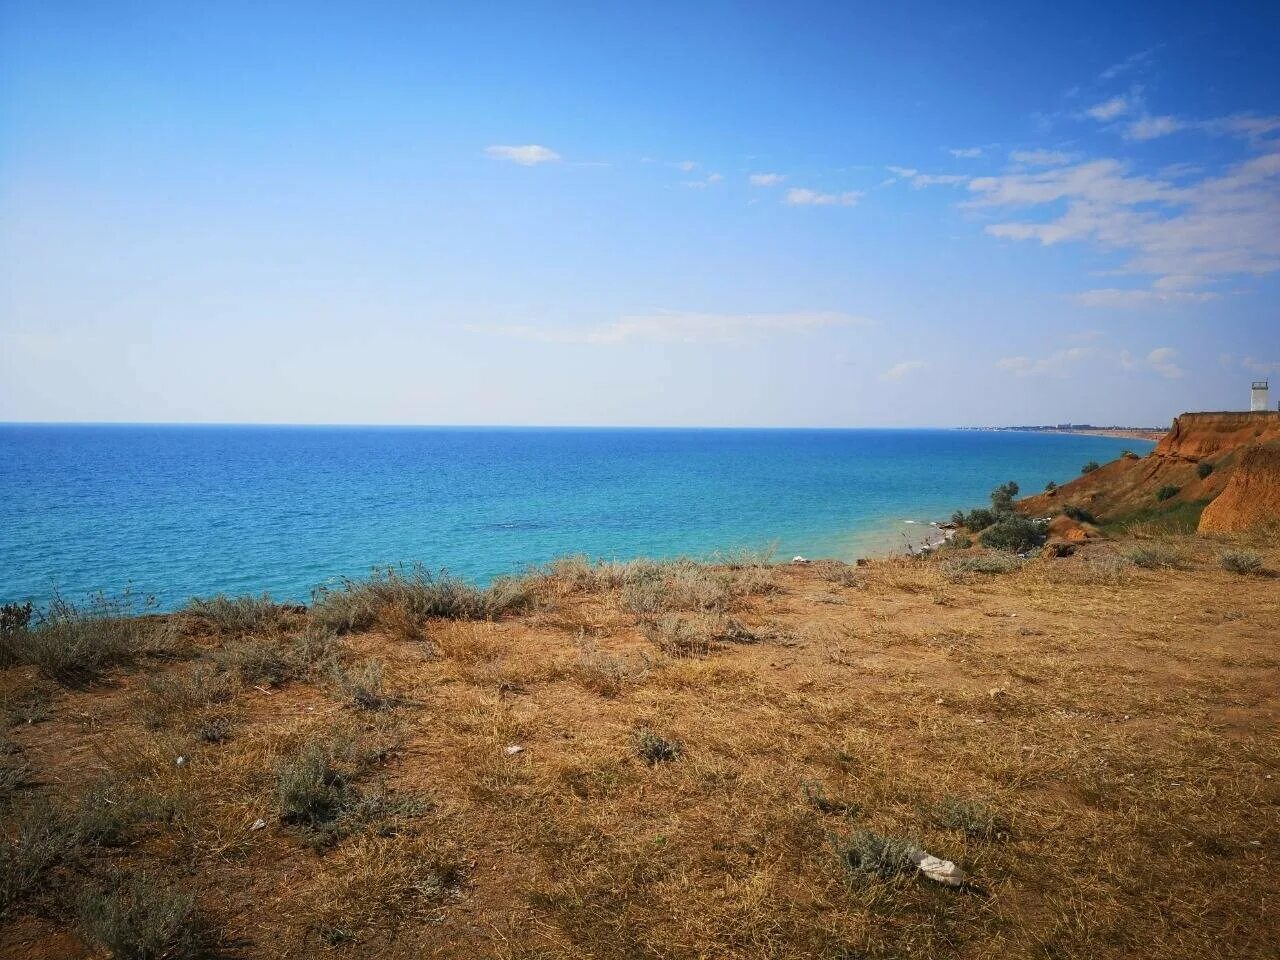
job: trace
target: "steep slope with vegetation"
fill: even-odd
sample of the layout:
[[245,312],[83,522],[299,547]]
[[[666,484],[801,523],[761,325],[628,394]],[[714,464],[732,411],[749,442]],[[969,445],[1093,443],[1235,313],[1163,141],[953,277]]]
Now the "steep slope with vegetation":
[[[1204,509],[1227,489],[1245,453],[1261,445],[1280,441],[1280,412],[1253,413],[1188,413],[1176,418],[1169,432],[1145,458],[1130,454],[1093,469],[1044,493],[1018,501],[1018,509],[1028,516],[1050,516],[1069,506],[1085,510],[1105,525],[1144,522],[1161,524],[1187,532],[1197,530]],[[1268,519],[1280,522],[1280,500],[1265,492],[1270,489],[1263,480],[1252,483],[1248,489],[1264,496],[1245,525]],[[1253,460],[1251,470],[1265,472],[1268,460]],[[1212,529],[1240,529],[1219,526]]]

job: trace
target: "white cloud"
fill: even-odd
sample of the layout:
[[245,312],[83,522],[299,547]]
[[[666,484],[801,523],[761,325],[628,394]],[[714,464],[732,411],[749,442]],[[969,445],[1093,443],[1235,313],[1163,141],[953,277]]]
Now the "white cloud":
[[609,345],[630,342],[679,343],[721,343],[750,341],[773,335],[800,334],[822,329],[864,323],[864,318],[837,312],[804,312],[761,314],[717,314],[671,311],[625,317],[613,321],[575,326],[549,326],[530,324],[468,325],[470,331],[546,343]]
[[515,146],[511,145],[492,145],[485,148],[485,153],[491,157],[507,160],[525,166],[530,166],[562,160],[561,156],[554,151],[544,146],[533,144]]
[[1187,125],[1173,116],[1144,116],[1126,126],[1124,135],[1128,140],[1147,141],[1168,135],[1184,129]]
[[1158,305],[1178,302],[1191,303],[1199,303],[1219,299],[1221,295],[1214,292],[1201,292],[1138,288],[1134,289],[1110,288],[1102,288],[1082,292],[1076,295],[1076,299],[1085,306],[1111,308],[1128,308]]
[[694,188],[704,188],[719,183],[724,179],[722,174],[715,172],[702,179],[690,181],[685,181],[686,186]]
[[1033,150],[1015,150],[1010,153],[1009,158],[1014,163],[1032,166],[1057,166],[1069,163],[1075,158],[1071,155],[1060,151],[1042,149]]
[[981,157],[983,153],[983,147],[971,147],[969,148],[953,148],[948,151],[952,156],[958,159],[971,159]]
[[784,175],[776,173],[753,173],[748,178],[751,185],[761,187],[774,186],[781,183],[785,179]]
[[854,206],[863,195],[861,191],[849,191],[837,194],[820,192],[805,188],[791,188],[786,192],[785,202],[792,206]]
[[995,365],[1018,376],[1044,375],[1063,376],[1073,365],[1097,356],[1099,352],[1096,347],[1074,347],[1058,351],[1044,358],[1036,359],[1025,356],[1013,356],[1002,358]]
[[966,205],[972,208],[1046,208],[1047,219],[1025,219],[988,225],[986,233],[1009,240],[1038,240],[1043,246],[1067,242],[1090,242],[1125,256],[1118,273],[1150,275],[1155,281],[1152,293],[1093,291],[1092,303],[1183,301],[1210,297],[1190,290],[1225,277],[1244,274],[1263,275],[1280,269],[1280,162],[1280,144],[1274,144],[1270,151],[1235,165],[1217,175],[1176,182],[1134,174],[1117,159],[1102,159],[1036,171],[1013,171],[999,176],[974,178],[968,185],[975,198]]
[[1162,376],[1171,379],[1176,379],[1184,376],[1184,372],[1176,363],[1177,351],[1169,347],[1160,347],[1152,350],[1147,356],[1147,360],[1154,370]]
[[1242,366],[1249,370],[1261,374],[1280,374],[1280,360],[1272,361],[1264,361],[1256,359],[1252,357],[1245,357],[1241,362]]
[[699,165],[697,162],[690,160],[685,160],[672,164],[675,168],[687,173],[696,170]]
[[898,178],[905,180],[917,189],[935,185],[955,185],[967,182],[970,178],[966,175],[939,174],[939,175],[923,173],[914,168],[895,166],[885,167]]
[[1180,378],[1185,372],[1176,364],[1177,352],[1171,347],[1156,348],[1148,353],[1145,360],[1135,360],[1127,350],[1114,351],[1095,346],[1081,346],[1056,351],[1042,358],[1034,358],[1024,355],[1005,357],[996,362],[996,367],[1019,377],[1046,376],[1062,378],[1081,370],[1087,376],[1101,366],[1126,371],[1149,370],[1167,378]]
[[1124,95],[1117,95],[1088,108],[1085,112],[1089,117],[1102,122],[1113,120],[1128,112],[1132,106],[1130,98]]
[[902,379],[904,376],[913,371],[921,369],[925,366],[925,361],[911,360],[897,363],[881,374],[881,379],[887,381],[894,381]]
[[1134,54],[1102,71],[1099,75],[1100,81],[1109,81],[1132,70],[1146,66],[1150,61],[1154,52],[1154,47]]

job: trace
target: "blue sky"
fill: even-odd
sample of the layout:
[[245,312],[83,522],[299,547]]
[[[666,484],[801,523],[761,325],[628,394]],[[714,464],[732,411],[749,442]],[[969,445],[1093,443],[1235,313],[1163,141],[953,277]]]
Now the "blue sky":
[[979,12],[951,4],[78,4],[10,2],[0,18],[0,420],[887,426],[1077,422],[1161,424],[1185,409],[1239,409],[1252,378],[1280,379],[1280,14],[1273,5],[986,5]]

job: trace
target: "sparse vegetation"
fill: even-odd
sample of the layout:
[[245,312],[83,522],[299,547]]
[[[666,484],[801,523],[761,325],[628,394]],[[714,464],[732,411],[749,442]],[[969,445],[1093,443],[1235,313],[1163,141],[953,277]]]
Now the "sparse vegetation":
[[1058,489],[1058,485],[1055,481],[1051,480],[1045,484],[1044,491],[1047,493],[1053,493]]
[[1247,575],[1255,574],[1263,570],[1263,558],[1257,552],[1245,550],[1232,550],[1222,553],[1219,559],[1220,565],[1223,569],[1236,574]]
[[1082,474],[1088,474],[1100,469],[1100,464],[1091,460],[1082,466],[1081,471]]
[[1131,563],[1144,569],[1182,569],[1185,565],[1185,558],[1181,552],[1168,544],[1157,541],[1138,545],[1133,547],[1126,551],[1125,556]]
[[273,601],[266,593],[257,598],[252,596],[228,597],[223,593],[210,598],[192,598],[185,607],[186,612],[200,619],[216,632],[234,635],[270,631],[282,624],[288,615],[286,609]]
[[957,830],[974,839],[987,840],[1009,839],[1010,826],[1005,818],[987,803],[977,800],[964,800],[948,795],[933,810],[933,821],[943,829]]
[[1016,556],[998,551],[997,553],[982,553],[971,556],[959,557],[947,560],[943,566],[944,571],[954,580],[959,580],[970,574],[1001,574],[1013,572],[1021,567],[1023,562]]
[[171,881],[161,881],[144,874],[121,878],[112,888],[92,890],[81,902],[80,925],[85,939],[106,949],[112,957],[121,960],[196,960],[209,956],[212,945],[210,932],[197,909],[194,895],[177,888]]
[[643,728],[636,731],[633,736],[634,748],[638,756],[648,765],[676,761],[683,753],[684,747],[682,741],[666,738],[647,728]]
[[920,846],[913,841],[889,836],[866,830],[858,830],[847,838],[835,842],[837,856],[846,869],[854,875],[876,876],[886,880],[905,874],[915,872],[916,867],[912,858],[920,853]]
[[178,649],[175,631],[171,623],[142,616],[136,599],[127,593],[117,600],[100,594],[84,605],[79,606],[56,596],[46,609],[38,613],[34,625],[30,614],[10,614],[11,622],[0,636],[0,664],[16,664],[33,666],[46,676],[62,684],[75,685],[94,682],[108,669],[130,664],[143,655],[172,656]]
[[1212,462],[1206,461],[1201,461],[1197,466],[1197,474],[1200,479],[1205,479],[1213,473],[1215,466]]
[[[1270,930],[1252,910],[1269,880],[1265,858],[1253,855],[1273,761],[1266,696],[1277,680],[1269,638],[1271,579],[1212,575],[1224,552],[1256,552],[1266,566],[1277,565],[1272,540],[1121,533],[1120,541],[1081,542],[1070,558],[1024,561],[1005,551],[877,559],[855,569],[833,563],[682,570],[686,563],[553,565],[525,580],[537,602],[497,619],[426,618],[419,642],[402,643],[382,620],[345,638],[294,608],[274,627],[238,634],[185,612],[176,615],[190,649],[184,660],[139,653],[122,681],[69,691],[22,663],[0,671],[8,741],[0,740],[0,868],[3,933],[38,956],[67,952],[67,918],[83,911],[76,948],[96,955],[182,956],[188,942],[208,951],[224,942],[247,960],[282,954],[496,956],[890,956],[908,941],[923,956],[1073,956],[1120,960],[1155,946],[1171,960],[1248,953]],[[917,872],[923,851],[961,862],[981,896],[959,896]],[[1196,570],[1147,575],[1123,554],[1140,550],[1172,555]],[[1028,862],[1063,884],[1063,898],[1009,896],[1031,882]],[[627,584],[656,583],[657,613],[636,614]],[[200,926],[202,904],[219,922],[217,938],[182,938],[184,916]],[[139,876],[159,892],[145,916],[130,889]],[[1203,725],[1229,690],[1232,723]],[[1173,933],[1157,903],[1190,905]],[[1082,923],[1076,897],[1088,895],[1092,910]]]
[[1170,499],[1178,494],[1181,488],[1175,485],[1164,485],[1159,488],[1156,494],[1156,498],[1158,502],[1163,502]]
[[531,582],[520,578],[497,578],[488,588],[478,588],[445,572],[433,573],[419,564],[409,568],[388,567],[376,569],[367,580],[344,580],[338,588],[320,588],[313,596],[312,617],[316,622],[341,633],[371,628],[390,610],[419,622],[432,618],[463,620],[489,620],[528,609],[534,599]]

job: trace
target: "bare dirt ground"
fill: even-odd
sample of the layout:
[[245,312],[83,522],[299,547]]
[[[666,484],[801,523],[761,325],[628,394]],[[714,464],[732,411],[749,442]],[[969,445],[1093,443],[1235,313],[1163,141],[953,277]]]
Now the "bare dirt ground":
[[[409,600],[385,603],[355,629],[331,632],[341,615],[262,608],[246,618],[189,614],[170,618],[182,643],[162,657],[141,654],[90,679],[56,680],[32,666],[9,666],[1,677],[7,720],[3,876],[0,957],[203,956],[281,957],[799,957],[1130,958],[1274,957],[1280,790],[1280,552],[1261,541],[1262,573],[1236,574],[1219,566],[1227,541],[1193,537],[1087,545],[1071,558],[1033,560],[1007,573],[959,569],[949,554],[866,565],[668,567],[646,573],[565,563],[553,575],[528,579],[522,608],[484,620],[420,615]],[[924,878],[900,853],[915,848],[958,863],[969,881],[953,889]],[[1153,568],[1122,558],[1156,544]],[[40,824],[58,823],[67,835],[41,839]],[[145,953],[147,931],[167,952]]]

